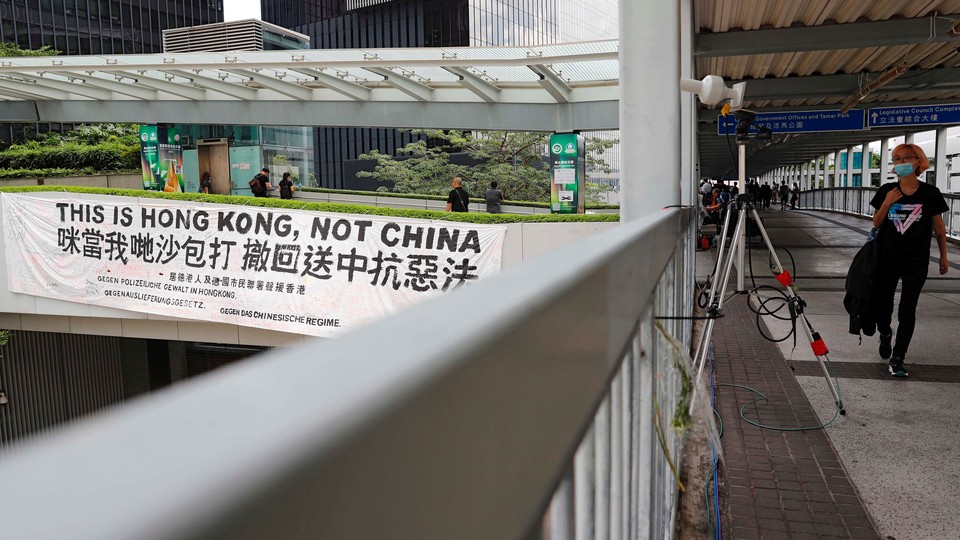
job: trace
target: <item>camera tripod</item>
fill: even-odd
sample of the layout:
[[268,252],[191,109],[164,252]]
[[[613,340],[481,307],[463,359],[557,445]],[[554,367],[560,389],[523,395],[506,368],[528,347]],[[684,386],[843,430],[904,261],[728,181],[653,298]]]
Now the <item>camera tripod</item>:
[[[789,272],[784,269],[754,206],[750,196],[742,194],[736,198],[739,208],[736,226],[727,252],[727,233],[733,209],[727,209],[718,250],[718,261],[712,278],[716,278],[716,273],[722,268],[720,280],[713,279],[706,311],[708,318],[697,345],[695,360],[698,381],[702,375],[705,365],[716,317],[721,314],[733,265],[737,254],[740,254],[738,289],[737,293],[743,293],[743,259],[742,255],[746,242],[746,229],[748,216],[753,218],[773,262],[771,268],[775,273],[776,280],[784,287],[787,298],[787,305],[792,317],[801,322],[801,326],[810,344],[836,403],[841,415],[846,413],[837,389],[832,382],[830,374],[824,361],[827,357],[828,349],[820,336],[809,322],[804,312],[805,303],[797,294],[797,289]],[[721,287],[718,293],[717,284]]]

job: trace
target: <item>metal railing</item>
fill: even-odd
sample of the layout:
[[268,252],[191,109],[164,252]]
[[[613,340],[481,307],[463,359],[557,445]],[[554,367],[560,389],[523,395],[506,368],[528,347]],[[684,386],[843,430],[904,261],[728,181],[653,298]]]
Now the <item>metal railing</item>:
[[[800,194],[800,208],[805,209],[813,209],[835,211],[853,215],[868,216],[873,216],[875,209],[869,204],[877,191],[876,187],[851,187],[849,188],[829,188],[806,191]],[[949,210],[942,214],[948,237],[955,240],[960,240],[960,195],[944,193]]]
[[678,467],[682,435],[669,428],[680,402],[685,374],[665,336],[671,335],[690,348],[690,320],[664,320],[660,331],[654,318],[692,313],[694,261],[691,210],[665,210],[566,247],[342,337],[271,352],[181,384],[12,449],[0,462],[0,520],[5,538],[58,539],[276,538],[507,539],[671,538],[679,493],[670,461]]

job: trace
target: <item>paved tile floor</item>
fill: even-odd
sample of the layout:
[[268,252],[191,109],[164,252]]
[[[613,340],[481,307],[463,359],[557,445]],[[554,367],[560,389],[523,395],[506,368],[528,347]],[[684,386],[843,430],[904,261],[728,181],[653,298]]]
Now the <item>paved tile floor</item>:
[[[739,419],[739,410],[758,396],[746,390],[723,387],[717,389],[717,407],[724,420],[725,465],[720,468],[721,502],[725,505],[724,538],[880,538],[893,539],[960,538],[960,459],[944,459],[960,448],[960,393],[956,384],[960,378],[960,250],[951,245],[951,270],[945,277],[937,276],[934,264],[920,301],[917,330],[906,362],[912,374],[907,380],[889,378],[876,351],[876,337],[860,339],[847,333],[847,317],[842,307],[843,279],[850,261],[870,230],[868,220],[824,212],[769,211],[761,216],[779,255],[797,278],[810,321],[826,340],[848,414],[821,431],[774,431],[753,426]],[[804,337],[775,344],[760,337],[754,314],[746,307],[747,297],[742,295],[727,300],[714,336],[716,382],[750,386],[764,393],[769,400],[745,407],[744,416],[763,424],[794,427],[815,425],[831,420],[837,411],[827,385]],[[750,252],[756,284],[777,285],[768,272],[766,250],[755,244]],[[766,318],[763,324],[766,334],[780,337],[790,331],[790,322]],[[703,252],[697,265],[701,280],[711,269],[715,252]]]

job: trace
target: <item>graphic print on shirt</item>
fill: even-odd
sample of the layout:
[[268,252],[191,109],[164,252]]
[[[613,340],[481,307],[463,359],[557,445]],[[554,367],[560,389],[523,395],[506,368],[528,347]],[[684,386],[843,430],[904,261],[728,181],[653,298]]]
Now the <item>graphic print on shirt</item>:
[[888,216],[895,226],[897,230],[902,236],[910,226],[921,218],[923,206],[922,204],[892,204],[889,209]]

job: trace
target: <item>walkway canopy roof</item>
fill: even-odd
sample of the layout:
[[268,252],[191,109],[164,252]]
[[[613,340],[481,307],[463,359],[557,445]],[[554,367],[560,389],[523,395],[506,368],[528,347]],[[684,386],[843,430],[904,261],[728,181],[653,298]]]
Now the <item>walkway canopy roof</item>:
[[[846,105],[858,108],[951,103],[960,103],[960,43],[955,25],[960,17],[960,0],[886,0],[880,1],[834,0],[801,1],[791,0],[695,0],[695,73],[699,77],[709,74],[722,76],[729,84],[747,80],[744,108],[759,112],[810,110],[840,110]],[[772,141],[751,143],[748,147],[748,173],[753,176],[783,165],[803,163],[839,148],[936,126],[818,133],[775,134]],[[718,135],[716,109],[700,108],[699,117],[701,174],[715,176],[736,171],[725,137]]]
[[0,62],[0,120],[22,122],[42,121],[63,122],[168,122],[444,128],[534,130],[607,129],[617,128],[618,52],[616,40],[532,47],[311,50],[257,52],[3,58]]

